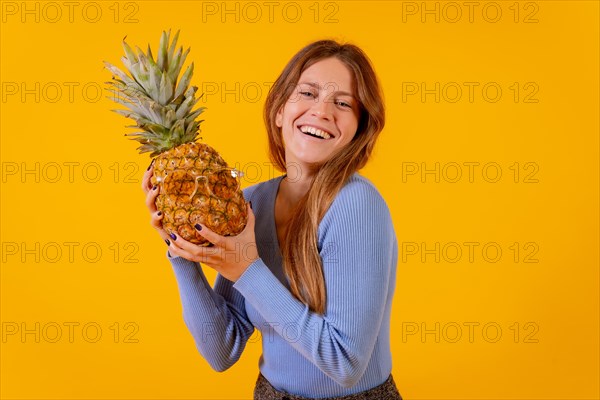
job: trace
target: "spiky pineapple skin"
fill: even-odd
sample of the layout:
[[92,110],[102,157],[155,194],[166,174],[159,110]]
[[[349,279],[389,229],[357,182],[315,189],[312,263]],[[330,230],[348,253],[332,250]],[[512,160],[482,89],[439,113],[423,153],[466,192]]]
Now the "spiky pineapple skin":
[[169,233],[175,233],[188,241],[203,246],[209,246],[210,242],[200,235],[194,226],[200,223],[222,236],[235,236],[243,231],[247,222],[247,209],[245,200],[237,178],[232,175],[232,170],[214,148],[202,143],[192,142],[180,145],[159,155],[154,159],[151,183],[159,186],[160,191],[155,202],[156,208],[164,214],[162,222],[164,229]]

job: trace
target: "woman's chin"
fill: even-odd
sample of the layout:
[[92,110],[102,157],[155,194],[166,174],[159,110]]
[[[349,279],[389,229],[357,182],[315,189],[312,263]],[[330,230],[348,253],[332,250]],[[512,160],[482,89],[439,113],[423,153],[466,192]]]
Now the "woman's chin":
[[295,163],[304,169],[305,168],[309,169],[309,170],[314,172],[314,170],[319,168],[326,160],[325,158],[321,157],[307,156],[309,157],[297,158],[296,157]]

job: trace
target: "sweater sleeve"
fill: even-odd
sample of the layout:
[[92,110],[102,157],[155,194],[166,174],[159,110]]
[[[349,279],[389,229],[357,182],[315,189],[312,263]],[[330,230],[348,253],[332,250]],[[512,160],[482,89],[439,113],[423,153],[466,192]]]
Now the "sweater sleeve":
[[324,373],[344,387],[350,387],[357,383],[367,368],[381,327],[392,268],[396,266],[397,244],[392,222],[387,205],[374,187],[359,182],[351,187],[346,186],[338,195],[319,226],[319,250],[322,261],[327,297],[325,313],[321,315],[309,310],[308,306],[297,299],[271,272],[261,259],[254,261],[233,285],[245,298],[268,322],[272,330],[282,337],[295,349]]
[[227,369],[237,362],[243,351],[248,339],[252,334],[255,328],[246,313],[244,300],[243,296],[232,287],[232,282],[218,274],[213,289],[210,285],[199,263],[190,261],[180,257],[169,258],[173,267],[178,285],[183,311],[183,318],[187,327],[194,339],[198,350],[214,370],[221,372]]
[[[183,311],[183,320],[194,339],[198,350],[214,370],[221,372],[231,367],[240,357],[250,336],[254,331],[254,327],[246,313],[244,297],[234,288],[232,282],[218,274],[213,289],[209,284],[200,264],[180,257],[172,257],[167,251],[167,257],[171,263],[177,280]],[[256,187],[244,188],[244,198],[249,199]]]

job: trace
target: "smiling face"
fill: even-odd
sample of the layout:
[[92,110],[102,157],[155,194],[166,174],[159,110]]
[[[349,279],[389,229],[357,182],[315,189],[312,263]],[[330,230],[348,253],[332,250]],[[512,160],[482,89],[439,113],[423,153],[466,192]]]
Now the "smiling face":
[[305,171],[328,160],[333,153],[348,144],[354,136],[358,128],[359,102],[353,95],[353,77],[351,72],[338,58],[328,58],[319,61],[304,70],[299,79],[298,84],[285,104],[277,113],[275,123],[281,129],[285,146],[286,164],[296,164]]

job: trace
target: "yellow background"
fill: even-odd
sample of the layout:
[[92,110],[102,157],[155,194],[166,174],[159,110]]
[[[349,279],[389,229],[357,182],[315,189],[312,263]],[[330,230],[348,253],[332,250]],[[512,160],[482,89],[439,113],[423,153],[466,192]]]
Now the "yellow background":
[[[265,2],[225,4],[234,12],[221,21],[222,2],[204,2],[216,15],[203,13],[203,3],[189,1],[77,2],[71,17],[62,2],[3,2],[1,29],[1,156],[3,172],[1,195],[2,242],[1,297],[1,397],[11,399],[250,399],[258,371],[260,344],[257,333],[237,364],[224,373],[215,373],[197,352],[183,321],[176,282],[165,256],[166,247],[151,227],[138,182],[150,159],[135,153],[135,144],[122,138],[130,121],[110,111],[116,105],[94,92],[111,76],[101,63],[104,59],[120,67],[121,39],[127,35],[129,44],[156,49],[161,29],[181,29],[180,43],[192,48],[188,61],[195,61],[194,85],[233,90],[223,99],[220,92],[207,97],[201,136],[231,163],[260,174],[253,182],[271,179],[261,112],[267,89],[292,55],[310,41],[325,37],[352,41],[369,53],[384,88],[388,120],[371,163],[361,172],[376,184],[391,209],[401,252],[416,243],[432,250],[439,242],[441,258],[400,253],[392,320],[393,376],[405,399],[599,399],[598,152],[599,2],[593,1],[497,2],[502,18],[493,23],[495,5],[478,1],[470,23],[467,6],[440,2],[357,1],[276,3],[271,22]],[[402,175],[411,165],[433,169],[437,162],[445,173],[437,184],[433,175]],[[442,98],[406,94],[411,81],[432,90],[439,81]],[[480,89],[491,81],[503,90],[498,102],[486,101]],[[503,175],[497,183],[486,182],[481,167],[498,164]],[[480,252],[488,242],[503,249],[502,258],[493,263]],[[440,335],[409,335],[409,328],[434,330],[438,322]],[[421,22],[423,7],[436,8],[440,9],[440,22],[427,13]],[[479,83],[471,103],[464,81]],[[15,329],[34,329],[38,322],[40,334],[9,334]],[[470,263],[465,242],[479,243]],[[480,163],[470,183],[466,163]],[[461,179],[452,184],[455,163],[463,167]],[[463,88],[462,98],[451,103],[456,85]],[[457,245],[464,251],[458,262],[451,262]],[[463,16],[455,23],[454,5],[460,5]],[[516,242],[520,248],[516,263],[511,245]],[[501,327],[502,336],[494,343],[495,327]],[[514,81],[520,86],[519,98],[514,99]],[[75,326],[72,343],[68,336],[68,325]],[[103,335],[92,344],[96,326]],[[476,323],[472,342],[467,326]],[[58,324],[63,334],[53,344]],[[454,342],[457,326],[462,327],[462,335]],[[535,182],[524,182],[533,169]],[[535,249],[534,263],[524,262]],[[210,283],[216,274],[205,267]],[[263,11],[254,23],[256,5]],[[514,182],[514,163],[521,173]],[[300,21],[290,22],[299,8]],[[103,253],[93,262],[98,247]]]

